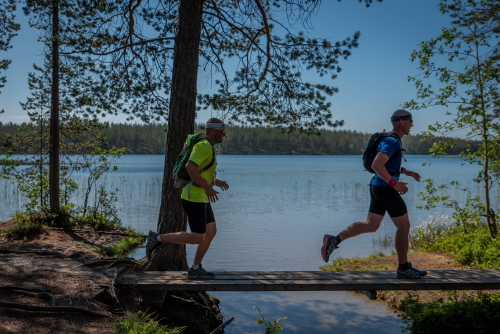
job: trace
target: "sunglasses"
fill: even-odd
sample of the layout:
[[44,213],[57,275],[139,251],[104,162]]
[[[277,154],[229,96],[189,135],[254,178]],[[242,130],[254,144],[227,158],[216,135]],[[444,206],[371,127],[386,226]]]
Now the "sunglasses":
[[391,122],[396,122],[400,120],[409,120],[411,125],[413,125],[413,122],[412,115],[410,114],[406,115],[400,116],[392,116],[391,118]]
[[218,129],[222,134],[226,134],[226,129]]

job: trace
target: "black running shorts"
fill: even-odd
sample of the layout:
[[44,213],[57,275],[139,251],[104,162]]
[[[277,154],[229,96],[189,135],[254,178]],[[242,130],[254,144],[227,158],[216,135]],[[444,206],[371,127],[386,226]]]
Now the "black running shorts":
[[188,217],[188,221],[191,232],[203,234],[206,232],[206,226],[208,223],[215,222],[213,211],[210,203],[202,203],[192,202],[182,199],[182,206]]
[[405,203],[401,196],[393,187],[389,186],[376,186],[370,185],[370,195],[371,199],[369,211],[368,212],[384,216],[387,211],[391,218],[401,217],[407,213],[407,208]]

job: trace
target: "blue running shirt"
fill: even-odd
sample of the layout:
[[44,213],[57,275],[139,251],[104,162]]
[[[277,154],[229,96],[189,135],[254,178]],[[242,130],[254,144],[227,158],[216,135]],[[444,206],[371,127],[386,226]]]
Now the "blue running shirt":
[[[389,173],[398,173],[391,175],[399,182],[399,173],[401,167],[402,155],[401,147],[398,140],[393,137],[387,137],[382,139],[378,145],[376,150],[376,154],[383,152],[391,159],[384,165]],[[389,184],[383,180],[375,173],[371,179],[370,184],[374,186],[389,186]]]

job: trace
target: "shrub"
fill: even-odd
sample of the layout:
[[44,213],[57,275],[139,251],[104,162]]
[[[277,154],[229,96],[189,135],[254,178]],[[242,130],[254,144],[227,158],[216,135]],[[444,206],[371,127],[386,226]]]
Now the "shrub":
[[400,302],[400,308],[405,312],[399,315],[403,322],[403,332],[414,334],[431,334],[436,333],[441,334],[464,333],[487,334],[498,333],[500,329],[500,293],[492,294],[479,292],[476,298],[465,294],[461,298],[454,292],[447,300],[441,299],[426,303],[420,302],[418,295],[410,294]]
[[454,259],[457,263],[481,269],[496,269],[500,268],[500,241],[496,240],[492,240],[486,227],[482,224],[471,227],[466,232],[452,220],[445,216],[435,218],[431,216],[428,221],[422,221],[421,224],[411,230],[410,238],[411,242],[411,248],[420,250],[441,252],[448,255]]

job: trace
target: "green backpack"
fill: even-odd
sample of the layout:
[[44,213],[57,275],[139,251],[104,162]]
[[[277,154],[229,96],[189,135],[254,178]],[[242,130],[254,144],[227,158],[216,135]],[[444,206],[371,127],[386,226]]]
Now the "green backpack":
[[[173,173],[174,185],[175,188],[182,188],[188,184],[194,184],[196,187],[196,183],[192,181],[185,167],[187,163],[192,152],[194,146],[203,139],[207,139],[205,135],[201,133],[187,135],[187,139],[181,152],[178,156],[174,165]],[[215,161],[215,153],[212,145],[212,159],[210,163],[206,166],[202,168],[199,172],[202,173],[212,167]]]

